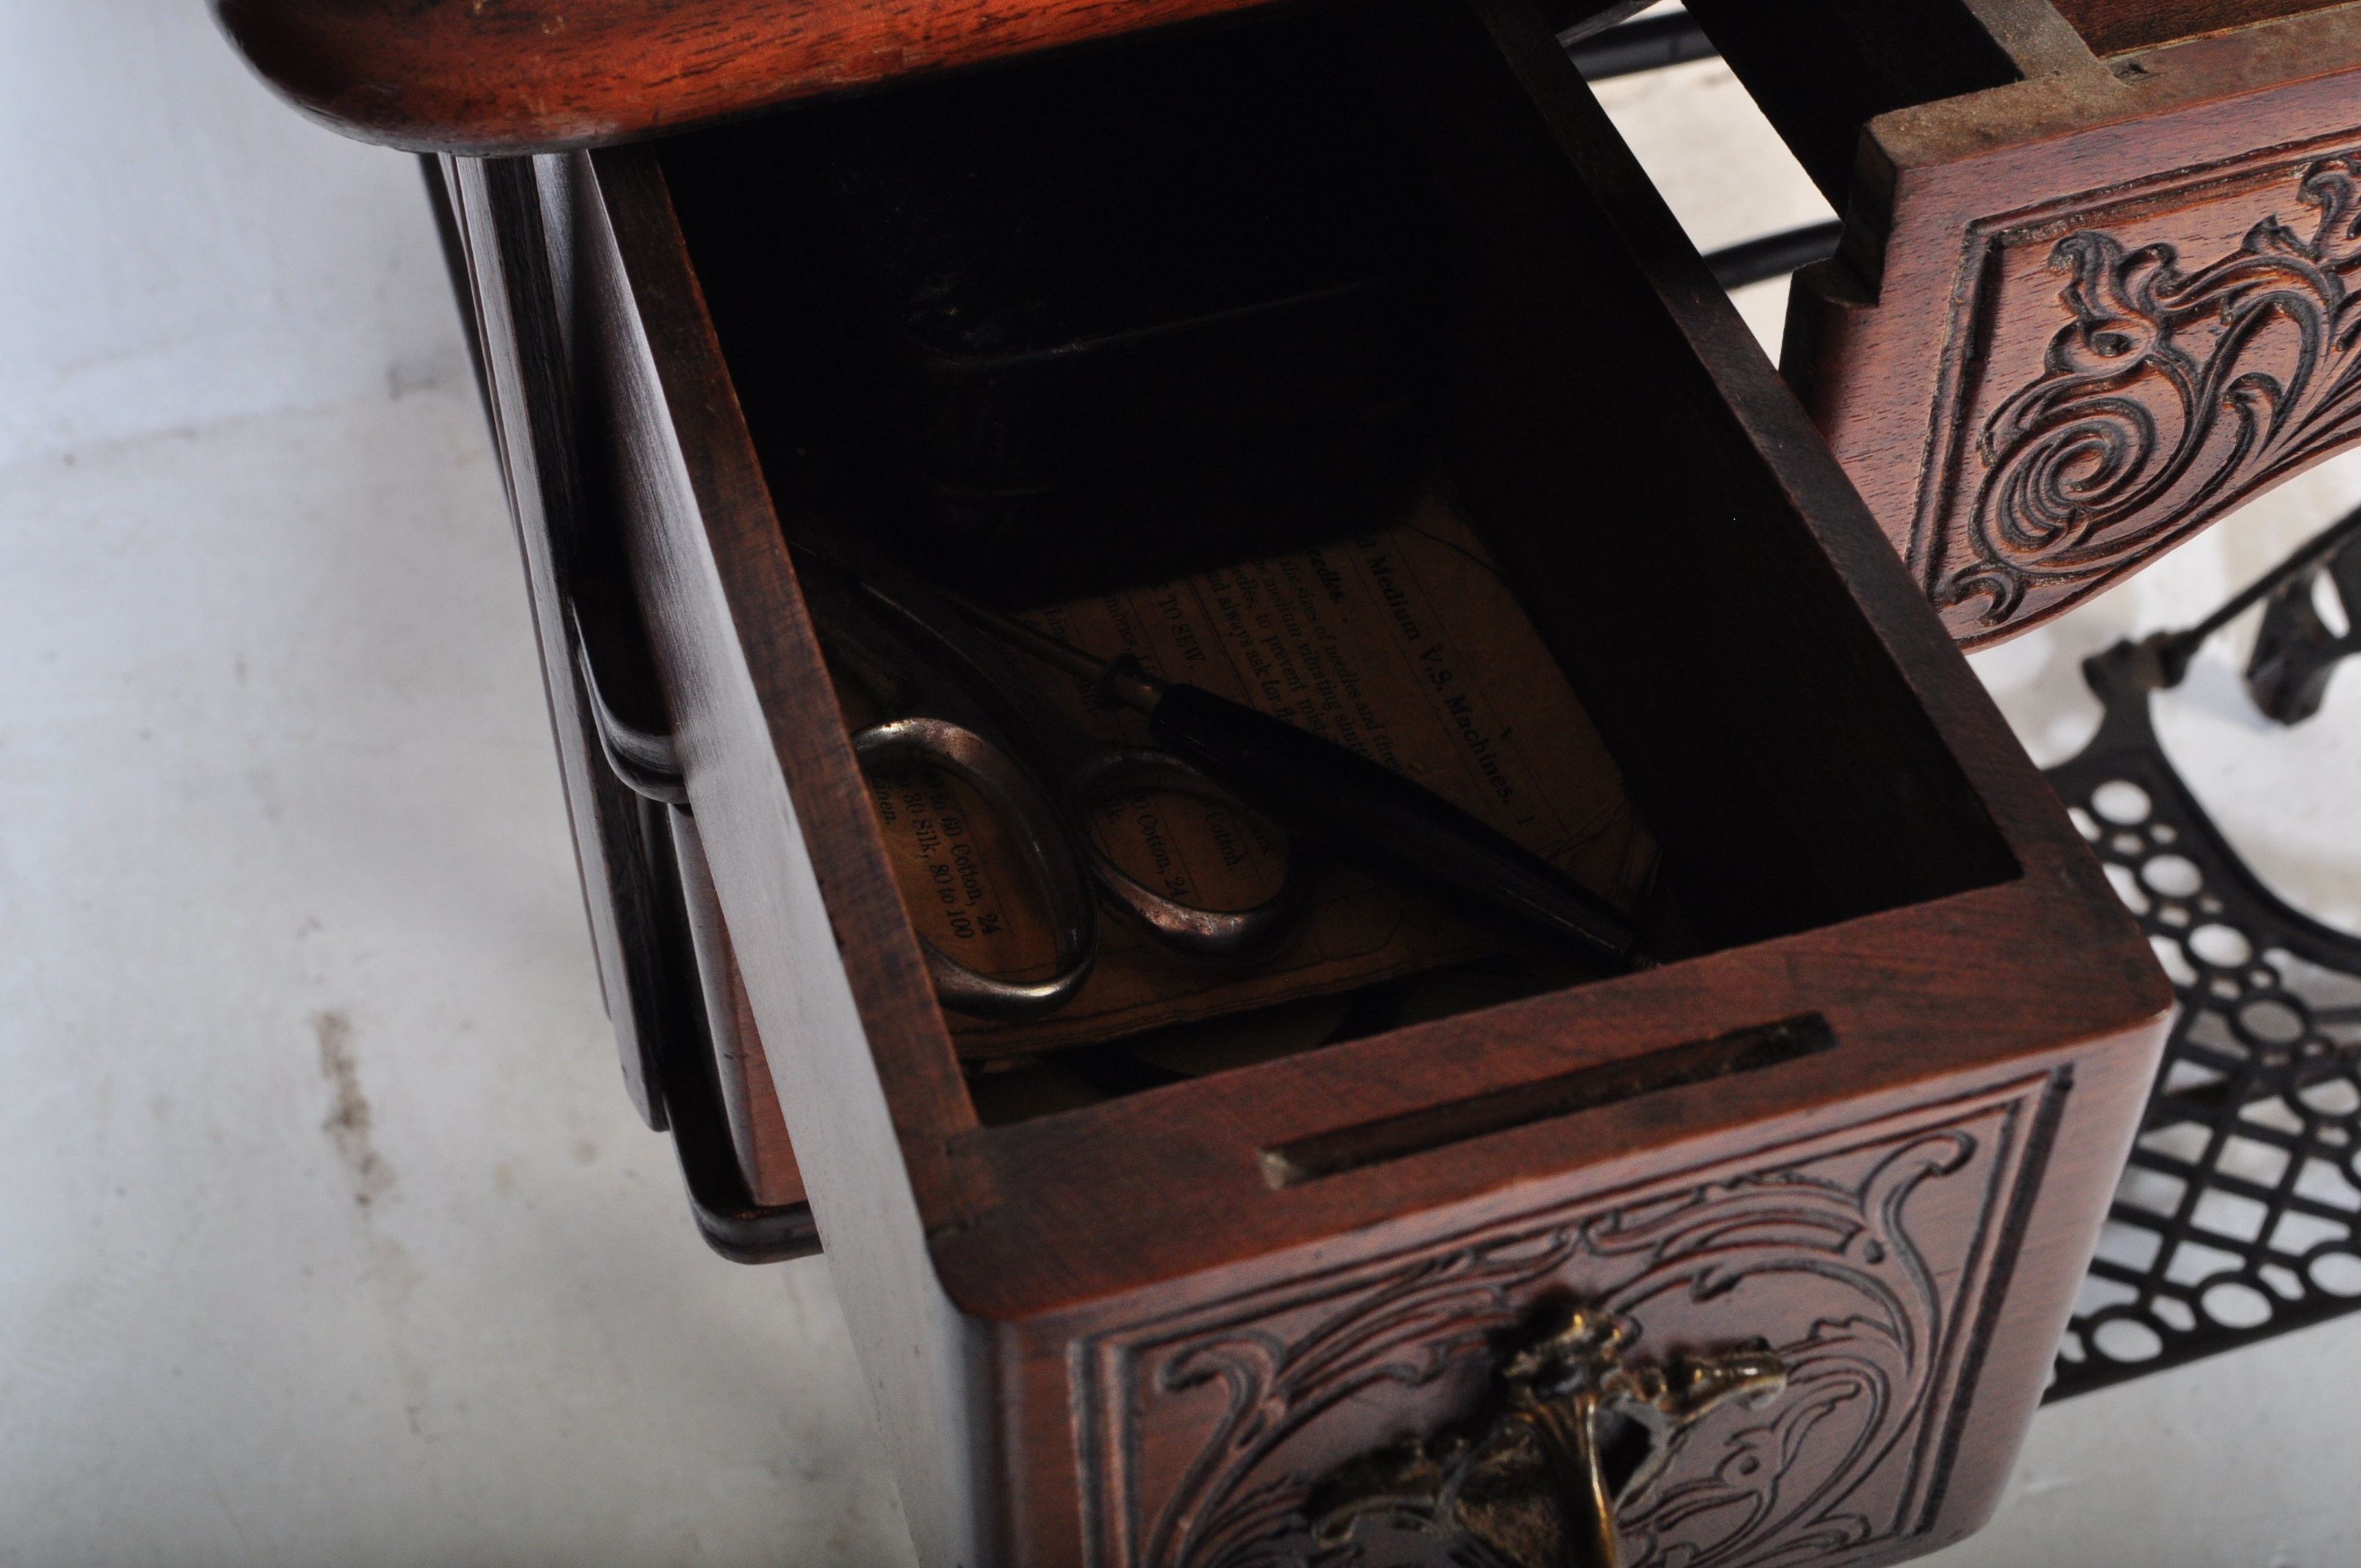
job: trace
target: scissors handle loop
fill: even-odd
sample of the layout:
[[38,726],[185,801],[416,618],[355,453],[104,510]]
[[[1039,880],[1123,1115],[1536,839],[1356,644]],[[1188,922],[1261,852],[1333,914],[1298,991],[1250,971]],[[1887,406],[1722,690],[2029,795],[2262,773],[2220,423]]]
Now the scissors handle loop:
[[906,718],[866,728],[851,738],[856,758],[865,770],[925,764],[941,769],[975,789],[1012,832],[1028,861],[1049,908],[1058,970],[1047,981],[1029,983],[1004,981],[963,964],[925,938],[920,938],[938,998],[946,1008],[995,1021],[1026,1021],[1048,1015],[1072,999],[1088,978],[1098,952],[1095,907],[1087,877],[1076,860],[1060,817],[1023,770],[976,732],[939,718]]
[[[1284,880],[1279,891],[1266,902],[1241,911],[1212,910],[1180,902],[1136,878],[1115,860],[1083,821],[1079,835],[1092,868],[1108,899],[1148,928],[1161,945],[1196,958],[1221,962],[1248,961],[1265,956],[1290,934],[1296,924],[1309,883],[1300,855],[1289,842]],[[1200,771],[1169,752],[1121,747],[1102,753],[1072,778],[1073,803],[1086,812],[1111,796],[1147,790],[1181,795],[1225,808],[1237,829],[1269,839],[1281,839],[1278,830]]]

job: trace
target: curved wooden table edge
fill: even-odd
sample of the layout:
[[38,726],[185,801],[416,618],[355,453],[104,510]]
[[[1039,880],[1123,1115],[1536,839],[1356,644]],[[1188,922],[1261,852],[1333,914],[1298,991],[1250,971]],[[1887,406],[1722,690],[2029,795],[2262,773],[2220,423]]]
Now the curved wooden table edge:
[[1264,0],[210,0],[218,25],[240,54],[271,88],[306,116],[357,140],[409,150],[479,157],[542,153],[622,142],[709,125],[806,97],[1246,8]]

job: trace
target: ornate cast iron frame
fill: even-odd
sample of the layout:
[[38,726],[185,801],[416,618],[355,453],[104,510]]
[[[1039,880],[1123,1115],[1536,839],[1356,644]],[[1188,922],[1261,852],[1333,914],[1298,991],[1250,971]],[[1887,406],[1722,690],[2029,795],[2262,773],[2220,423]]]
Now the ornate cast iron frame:
[[2149,694],[2180,682],[2199,642],[2258,600],[2268,600],[2246,683],[2262,711],[2286,724],[2314,713],[2334,663],[2361,649],[2361,634],[2333,630],[2313,606],[2315,581],[2326,572],[2348,606],[2361,606],[2361,511],[2355,512],[2191,630],[2117,645],[2086,662],[2083,674],[2105,709],[2100,730],[2081,752],[2048,773],[2172,975],[2179,1006],[2147,1115],[2063,1343],[2048,1398],[2069,1398],[2361,1309],[2361,940],[2308,917],[2274,895],[2237,857],[2165,756],[2150,718]]

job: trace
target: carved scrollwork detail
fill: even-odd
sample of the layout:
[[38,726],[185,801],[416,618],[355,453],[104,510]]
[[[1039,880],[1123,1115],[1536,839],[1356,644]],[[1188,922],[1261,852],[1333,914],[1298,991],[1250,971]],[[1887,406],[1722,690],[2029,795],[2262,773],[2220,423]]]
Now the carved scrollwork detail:
[[[1339,1530],[1339,1480],[1370,1440],[1341,1452],[1323,1433],[1367,1431],[1372,1408],[1434,1411],[1394,1436],[1397,1457],[1422,1455],[1433,1480],[1474,1451],[1448,1445],[1535,1314],[1571,1299],[1666,1348],[1730,1338],[1730,1324],[1766,1333],[1785,1371],[1786,1397],[1755,1416],[1725,1407],[1690,1438],[1684,1456],[1646,1496],[1626,1488],[1619,1516],[1622,1548],[1632,1568],[1691,1568],[1811,1561],[1825,1552],[1910,1534],[1926,1493],[1927,1432],[1963,1288],[2021,1102],[2006,1101],[1879,1147],[1708,1182],[1433,1254],[1338,1294],[1304,1296],[1140,1343],[1105,1363],[1117,1383],[1109,1395],[1137,1476],[1139,1433],[1159,1406],[1220,1390],[1219,1416],[1137,1524],[1114,1559],[1136,1568],[1373,1568],[1418,1562],[1495,1568],[1503,1559],[1466,1535],[1430,1530],[1430,1554],[1401,1556],[1418,1509],[1399,1517],[1386,1550],[1370,1549],[1368,1532]],[[1942,1266],[1930,1264],[1911,1229],[1911,1201],[1925,1188],[1972,1168],[1972,1195],[1942,1199],[1968,1227],[1948,1234]]]
[[1560,1266],[1574,1246],[1570,1234],[1554,1233],[1503,1244],[1470,1247],[1411,1265],[1301,1339],[1285,1343],[1268,1332],[1249,1330],[1202,1339],[1170,1354],[1155,1374],[1160,1389],[1175,1393],[1214,1379],[1227,1386],[1226,1411],[1162,1513],[1149,1542],[1148,1561],[1172,1568],[1289,1568],[1304,1561],[1293,1540],[1304,1528],[1311,1477],[1290,1471],[1256,1485],[1251,1479],[1290,1437],[1334,1406],[1382,1382],[1414,1387],[1431,1382],[1456,1359],[1484,1350],[1490,1335],[1517,1321],[1517,1291]]
[[[1721,1459],[1708,1474],[1661,1487],[1622,1519],[1632,1568],[1805,1561],[1873,1539],[1881,1523],[1850,1503],[1859,1481],[1892,1458],[1918,1429],[1933,1388],[1932,1364],[1949,1323],[1942,1287],[1905,1223],[1904,1207],[1924,1181],[1962,1170],[1977,1154],[1977,1138],[1961,1129],[1926,1134],[1886,1156],[1856,1185],[1841,1185],[1795,1172],[1751,1183],[1746,1202],[1616,1232],[1597,1245],[1646,1248],[1651,1266],[1608,1299],[1611,1310],[1639,1314],[1653,1297],[1677,1290],[1703,1299],[1732,1290],[1742,1281],[1793,1270],[1838,1285],[1850,1310],[1817,1316],[1804,1333],[1777,1346],[1787,1371],[1788,1394],[1763,1421],[1730,1434]],[[1818,1450],[1818,1464],[1806,1475],[1795,1463],[1809,1449]]]
[[1644,1495],[1703,1418],[1732,1401],[1760,1408],[1775,1400],[1785,1386],[1785,1366],[1776,1353],[1760,1345],[1718,1354],[1678,1356],[1665,1366],[1625,1358],[1637,1326],[1593,1309],[1559,1308],[1554,1327],[1503,1366],[1504,1407],[1467,1430],[1393,1444],[1345,1464],[1314,1491],[1312,1536],[1323,1563],[1363,1565],[1376,1537],[1426,1559],[1485,1568],[1625,1568],[1616,1513]]
[[2050,339],[2039,375],[2007,397],[1984,422],[1976,448],[1984,468],[1968,526],[1966,559],[1932,584],[1938,604],[1957,607],[1982,597],[1981,625],[1996,628],[2015,617],[2030,588],[2102,578],[2158,551],[2361,433],[2361,305],[2349,282],[2361,257],[2361,151],[2308,163],[2300,173],[2300,200],[2317,213],[2308,238],[2272,215],[2253,225],[2235,250],[2189,272],[2169,242],[2128,247],[2111,232],[2087,227],[2056,241],[2048,265],[2070,278],[2059,298],[2072,320]]

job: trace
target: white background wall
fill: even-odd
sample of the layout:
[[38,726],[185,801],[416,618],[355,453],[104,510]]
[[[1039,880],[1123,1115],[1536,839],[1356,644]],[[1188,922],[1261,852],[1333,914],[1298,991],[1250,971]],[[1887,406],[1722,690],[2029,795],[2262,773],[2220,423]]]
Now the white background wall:
[[305,127],[236,61],[200,0],[5,0],[0,8],[0,461],[149,432],[323,404],[366,393],[417,389],[460,374],[464,362],[435,252],[418,244],[414,172],[404,159]]
[[[413,163],[305,125],[245,75],[195,0],[0,0],[0,1568],[97,1563],[897,1563],[908,1555],[823,1264],[747,1270],[715,1260],[691,1233],[666,1142],[637,1126],[623,1098],[592,974],[516,558]],[[1997,1564],[2338,1564],[2361,1559],[2349,1475],[2361,1329],[2348,1323],[2059,1407],[2041,1417],[1998,1524],[1945,1562]],[[2196,784],[2262,868],[2320,914],[2356,918],[2361,691],[2347,675],[2313,727],[2277,733],[2241,709],[2224,645],[2163,713]],[[2072,663],[2118,631],[2184,620],[2360,489],[2349,466],[2227,526],[2088,613],[1985,659],[1982,670],[2045,758],[2070,748],[2092,716]],[[1816,203],[1717,65],[1610,89],[1618,116],[1706,245],[1811,217]],[[1759,330],[1776,331],[1776,287],[1746,302]]]

